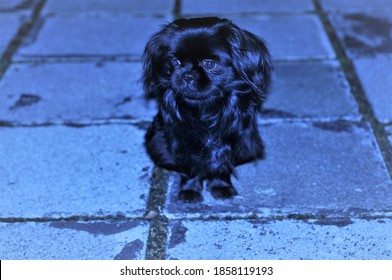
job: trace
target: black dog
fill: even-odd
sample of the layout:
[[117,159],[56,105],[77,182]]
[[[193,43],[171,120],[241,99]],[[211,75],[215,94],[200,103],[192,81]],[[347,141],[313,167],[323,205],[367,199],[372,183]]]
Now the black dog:
[[264,147],[257,128],[256,115],[265,96],[271,68],[270,55],[262,39],[247,31],[239,28],[226,19],[212,18],[194,18],[177,20],[165,26],[162,30],[151,37],[146,46],[143,56],[144,67],[143,78],[144,89],[148,97],[158,98],[159,110],[145,136],[145,143],[148,154],[158,166],[180,172],[182,177],[179,198],[185,201],[201,201],[202,181],[207,180],[207,186],[214,198],[226,199],[238,194],[230,179],[234,171],[235,166],[263,157]]

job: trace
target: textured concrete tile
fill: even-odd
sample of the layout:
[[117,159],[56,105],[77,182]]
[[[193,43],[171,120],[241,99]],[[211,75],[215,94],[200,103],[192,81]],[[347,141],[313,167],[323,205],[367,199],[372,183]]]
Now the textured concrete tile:
[[356,103],[350,92],[350,88],[337,62],[328,61],[324,62],[297,62],[275,63],[270,93],[264,105],[265,116],[290,117],[318,117],[327,118],[358,117],[359,115]]
[[265,1],[249,0],[241,0],[243,1],[229,0],[224,1],[218,0],[200,0],[196,1],[188,0],[182,0],[182,8],[181,12],[184,14],[212,14],[219,15],[227,13],[252,13],[275,12],[284,12],[307,11],[313,11],[313,6],[312,1],[308,0],[285,1],[263,0]]
[[70,14],[72,15],[54,16],[48,16],[42,19],[40,23],[40,30],[34,30],[25,41],[23,47],[19,49],[18,55],[18,59],[34,56],[73,56],[96,55],[135,55],[140,56],[143,51],[146,42],[149,36],[154,32],[158,31],[161,25],[165,23],[168,19],[161,19],[144,17],[134,18],[126,14],[114,16],[106,14],[92,14],[87,16],[83,14]]
[[65,127],[57,126],[53,127],[9,128],[0,128],[0,217],[20,217],[31,218],[40,217],[95,216],[118,215],[133,216],[139,216],[144,213],[150,184],[149,180],[152,164],[145,154],[143,144],[143,137],[144,131],[130,125],[102,125],[87,127]]
[[200,203],[181,203],[177,198],[179,182],[178,176],[173,176],[169,189],[169,200],[166,207],[166,212],[169,217],[174,217],[226,216],[240,216],[256,214],[266,216],[280,214],[284,215],[290,213],[313,213],[321,211],[341,211],[349,209],[356,209],[360,212],[387,211],[392,211],[392,182],[386,169],[370,127],[354,125],[343,121],[338,122],[306,124],[297,123],[279,123],[261,126],[261,134],[266,144],[266,159],[255,163],[250,163],[237,167],[238,180],[232,181],[240,194],[233,199],[225,201],[214,200],[208,191],[204,191],[204,201]]
[[268,259],[286,259],[290,260],[305,259],[347,260],[372,259],[392,259],[392,223],[390,219],[371,220],[371,221],[354,219],[332,220],[323,219],[319,220],[297,221],[293,220],[273,221],[247,220],[225,221],[179,221],[171,222],[169,226],[169,237],[167,253],[167,259],[243,259],[247,260]]
[[318,17],[311,15],[292,15],[279,17],[273,16],[263,16],[243,18],[237,17],[232,18],[234,23],[238,24],[239,26],[252,32],[264,38],[268,44],[272,55],[274,59],[300,59],[319,58],[323,59],[328,58],[334,58],[335,54],[322,25]]
[[366,94],[371,104],[376,117],[382,122],[392,122],[392,53],[387,55],[379,55],[372,57],[368,57],[358,58],[353,61],[356,70]]
[[369,12],[359,12],[344,14],[334,14],[330,15],[330,19],[337,32],[338,36],[342,42],[350,58],[354,58],[360,56],[372,56],[381,53],[392,53],[392,17],[390,12],[383,10],[385,11]]
[[358,12],[373,10],[392,10],[392,4],[391,0],[374,0],[370,1],[366,0],[354,0],[356,1],[348,0],[320,0],[321,3],[324,9],[330,11],[360,11]]
[[87,260],[126,259],[131,260],[144,259],[148,235],[148,223],[140,221],[92,221],[88,222],[76,221],[62,221],[39,223],[1,223],[0,226],[0,259],[41,260],[49,260],[53,259],[62,260],[72,259],[73,260]]
[[124,117],[129,118],[150,118],[155,112],[155,103],[145,101],[139,80],[141,75],[141,65],[137,63],[83,63],[79,64],[73,63],[59,64],[15,64],[10,67],[0,82],[0,120],[21,123],[37,123],[71,121],[114,118]]
[[148,1],[132,0],[113,0],[109,1],[105,0],[93,0],[73,1],[49,0],[45,6],[43,13],[60,13],[67,12],[65,13],[74,12],[82,13],[91,12],[117,12],[132,13],[140,13],[147,14],[145,13],[160,14],[168,14],[173,10],[174,2],[173,0],[152,0]]

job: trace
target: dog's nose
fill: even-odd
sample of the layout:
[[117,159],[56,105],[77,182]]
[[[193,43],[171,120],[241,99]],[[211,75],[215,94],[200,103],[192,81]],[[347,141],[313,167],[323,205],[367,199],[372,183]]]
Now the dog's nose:
[[182,77],[184,81],[188,83],[188,84],[193,82],[195,78],[194,75],[189,72],[186,72],[182,74]]

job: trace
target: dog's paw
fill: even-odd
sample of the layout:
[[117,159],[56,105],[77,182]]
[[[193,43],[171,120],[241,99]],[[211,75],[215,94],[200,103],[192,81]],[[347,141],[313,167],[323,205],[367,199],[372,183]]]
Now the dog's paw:
[[185,202],[195,203],[203,200],[203,198],[201,194],[203,188],[202,183],[202,182],[199,177],[189,178],[183,176],[181,179],[179,197],[179,199]]
[[190,203],[195,203],[200,202],[204,199],[203,198],[200,192],[192,190],[181,190],[179,193],[179,199],[182,201]]
[[230,180],[230,178],[226,178],[225,180],[217,178],[216,178],[209,180],[207,183],[207,189],[209,189],[212,195],[215,199],[229,199],[239,194],[237,191],[233,186]]
[[211,188],[211,192],[212,196],[216,199],[229,199],[237,195],[238,195],[238,193],[236,189],[232,186],[214,186],[212,187]]

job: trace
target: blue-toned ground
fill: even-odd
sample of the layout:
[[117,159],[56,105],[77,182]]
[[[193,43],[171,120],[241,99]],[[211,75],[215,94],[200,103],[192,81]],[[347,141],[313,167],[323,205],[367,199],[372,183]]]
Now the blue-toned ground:
[[[58,0],[1,0],[0,8],[0,259],[392,259],[392,0],[307,0],[252,1],[248,0],[111,0],[62,1]],[[190,205],[177,200],[179,175],[154,168],[143,147],[144,133],[156,111],[156,104],[144,99],[141,83],[141,55],[148,37],[176,17],[217,16],[224,17],[264,38],[270,48],[274,63],[271,91],[259,119],[260,131],[266,146],[266,159],[237,167],[238,178],[233,181],[240,194],[230,201],[217,201],[206,191],[202,203]]]

